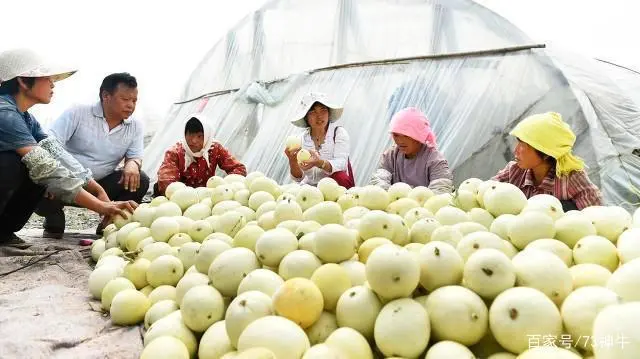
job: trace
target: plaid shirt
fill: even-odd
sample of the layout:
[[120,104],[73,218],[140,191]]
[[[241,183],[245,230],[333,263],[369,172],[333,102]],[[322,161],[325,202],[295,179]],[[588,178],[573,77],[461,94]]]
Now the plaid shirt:
[[217,165],[228,174],[237,174],[245,176],[247,172],[245,166],[241,163],[225,148],[220,144],[215,142],[209,150],[210,168],[204,158],[198,158],[185,169],[185,151],[181,143],[177,143],[166,151],[163,161],[158,171],[158,192],[163,195],[166,188],[169,184],[178,181],[182,182],[188,186],[195,188],[205,186],[209,178],[215,175]]
[[549,194],[561,200],[571,200],[575,202],[576,206],[580,209],[590,206],[602,205],[603,201],[602,196],[599,190],[589,179],[585,171],[575,171],[564,177],[556,177],[555,168],[552,169],[539,185],[535,184],[533,171],[520,168],[514,160],[503,169],[496,174],[492,179],[501,182],[508,182],[520,188],[527,198],[540,194]]

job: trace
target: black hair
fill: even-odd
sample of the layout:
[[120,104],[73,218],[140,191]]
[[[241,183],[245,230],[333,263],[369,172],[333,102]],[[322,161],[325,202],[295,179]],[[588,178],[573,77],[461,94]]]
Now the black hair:
[[189,120],[188,120],[185,126],[185,134],[189,134],[189,133],[193,134],[198,133],[204,133],[204,129],[202,123],[197,118],[193,117]]
[[119,84],[122,84],[127,87],[132,89],[137,88],[137,82],[136,78],[128,73],[124,72],[125,73],[114,73],[109,75],[104,78],[100,87],[99,93],[99,97],[102,102],[102,96],[105,91],[113,96]]
[[552,166],[555,166],[557,162],[555,158],[540,151],[534,148],[534,149],[539,156],[549,164]]
[[34,86],[36,78],[34,77],[17,77],[10,80],[3,82],[0,86],[0,95],[10,95],[14,96],[18,93],[20,88],[18,78],[21,78],[25,85],[30,89]]
[[[330,111],[330,108],[326,105],[320,102],[316,101],[309,107],[309,109],[305,115],[304,120],[308,128],[310,125],[307,118],[309,111],[317,104],[321,106],[329,111]],[[325,130],[328,129],[330,121],[328,121],[326,127],[325,125]]]

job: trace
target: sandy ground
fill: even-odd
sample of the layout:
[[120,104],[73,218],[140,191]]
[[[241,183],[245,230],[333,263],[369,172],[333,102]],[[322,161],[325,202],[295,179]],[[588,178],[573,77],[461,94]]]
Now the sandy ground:
[[[112,325],[108,317],[99,312],[100,302],[92,299],[87,288],[87,280],[91,271],[89,247],[78,246],[79,239],[95,237],[94,232],[98,218],[81,210],[71,208],[70,213],[76,213],[78,217],[70,216],[77,227],[90,228],[84,231],[69,229],[63,240],[47,240],[41,238],[41,228],[35,216],[28,226],[36,229],[24,229],[18,234],[30,244],[22,249],[14,247],[0,246],[0,359],[24,358],[34,359],[41,358],[126,359],[138,357],[142,349],[141,327],[120,327]],[[15,272],[10,272],[37,261],[38,262]]]

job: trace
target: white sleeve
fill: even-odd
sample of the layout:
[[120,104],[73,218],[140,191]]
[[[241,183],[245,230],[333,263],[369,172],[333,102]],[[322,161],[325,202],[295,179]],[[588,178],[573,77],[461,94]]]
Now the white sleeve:
[[333,158],[327,160],[331,165],[332,169],[331,173],[327,172],[326,173],[330,174],[347,170],[347,165],[350,153],[350,140],[348,132],[343,127],[339,127],[335,130],[336,134],[333,152]]
[[77,128],[79,122],[74,110],[74,108],[64,111],[50,126],[48,132],[64,145],[70,140]]

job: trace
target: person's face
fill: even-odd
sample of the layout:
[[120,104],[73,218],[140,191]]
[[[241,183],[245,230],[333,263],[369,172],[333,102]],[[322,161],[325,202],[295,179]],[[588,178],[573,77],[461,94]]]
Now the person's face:
[[523,169],[532,169],[537,167],[544,163],[544,160],[536,150],[527,143],[523,142],[518,139],[514,151],[515,159],[519,167]]
[[123,120],[129,118],[135,110],[138,97],[138,92],[137,88],[131,88],[119,83],[112,95],[105,91],[103,94],[103,105],[106,112]]
[[198,132],[194,133],[186,132],[185,137],[186,141],[191,151],[195,153],[201,151],[204,145],[204,133],[202,132]]
[[308,112],[306,117],[310,127],[317,128],[323,128],[327,126],[329,119],[329,109],[325,106],[319,103],[315,103]]
[[40,77],[36,78],[33,86],[29,90],[25,85],[24,87],[26,96],[32,98],[36,103],[45,104],[49,104],[52,98],[53,94],[53,89],[55,86],[53,79],[50,77]]
[[393,139],[396,145],[400,150],[404,154],[410,156],[417,154],[421,148],[422,144],[414,139],[410,137],[396,133],[392,133]]

